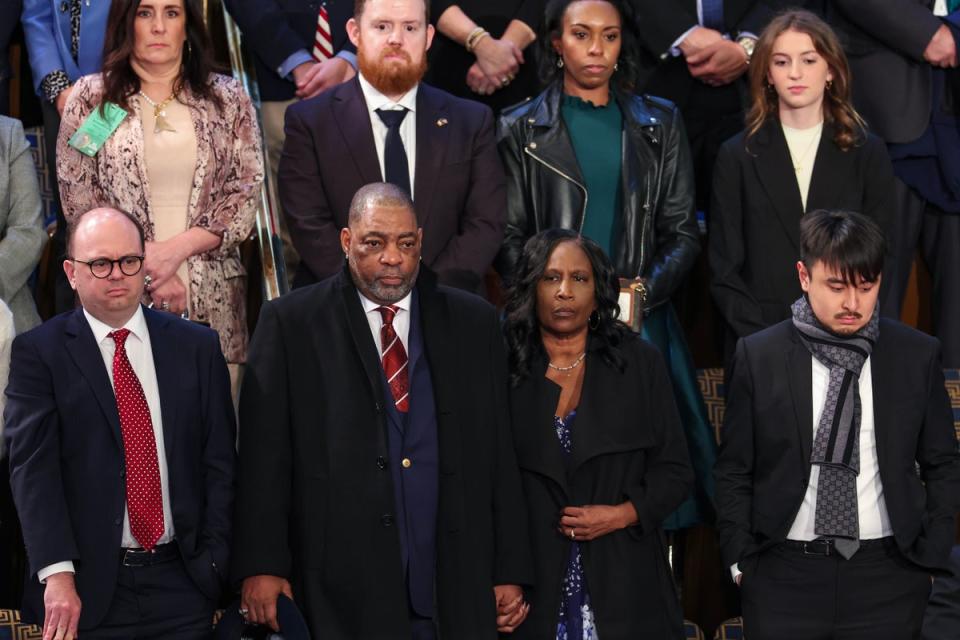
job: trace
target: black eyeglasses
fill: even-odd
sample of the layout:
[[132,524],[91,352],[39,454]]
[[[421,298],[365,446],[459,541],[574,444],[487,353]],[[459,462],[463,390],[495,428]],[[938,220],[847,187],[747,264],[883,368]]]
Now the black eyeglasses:
[[105,258],[97,258],[91,261],[85,261],[74,258],[70,258],[72,261],[86,264],[89,268],[93,276],[99,279],[104,279],[109,277],[113,273],[114,265],[119,266],[121,273],[127,276],[133,276],[140,272],[144,260],[144,256],[136,255],[132,255],[113,260]]

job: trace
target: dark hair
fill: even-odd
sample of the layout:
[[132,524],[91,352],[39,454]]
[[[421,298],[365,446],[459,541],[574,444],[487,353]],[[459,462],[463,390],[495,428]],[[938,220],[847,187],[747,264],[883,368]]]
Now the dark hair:
[[352,226],[357,223],[364,214],[372,207],[401,208],[409,210],[417,218],[414,204],[407,192],[392,183],[377,182],[365,185],[356,192],[351,201],[348,216],[348,226]]
[[882,272],[886,247],[883,231],[875,221],[868,217],[856,212],[820,209],[809,213],[802,217],[800,223],[801,259],[808,271],[819,260],[841,275],[847,283],[857,284],[861,279],[866,282],[875,282]]
[[833,78],[824,93],[823,112],[825,121],[834,125],[834,141],[840,149],[846,151],[865,140],[865,123],[853,106],[851,92],[851,74],[847,58],[836,34],[827,23],[809,11],[795,9],[783,12],[776,16],[762,32],[756,44],[749,69],[749,81],[751,105],[745,119],[748,140],[757,133],[767,120],[778,117],[779,107],[779,96],[767,81],[775,40],[784,32],[792,30],[810,36],[817,53],[824,59]]
[[[134,50],[135,38],[134,22],[141,0],[113,0],[109,13],[104,44],[102,73],[103,81],[103,103],[112,102],[129,111],[129,99],[140,90],[140,80],[130,64],[130,58]],[[174,85],[174,91],[177,95],[183,88],[187,88],[195,97],[211,101],[219,110],[222,106],[220,98],[213,90],[210,83],[210,76],[216,69],[211,54],[212,46],[205,24],[199,0],[183,0],[187,41],[183,54],[181,71]]]
[[[638,84],[640,70],[638,28],[634,10],[629,0],[604,0],[616,9],[621,19],[621,48],[617,63],[618,67],[611,79],[616,88],[625,93],[633,93]],[[557,67],[558,55],[553,47],[553,40],[562,36],[564,15],[569,5],[582,0],[551,0],[546,4],[545,14],[538,40],[540,49],[539,62],[539,70],[542,81],[548,85],[562,76],[563,70]]]
[[97,205],[85,211],[69,221],[66,231],[66,241],[65,245],[66,257],[73,258],[73,243],[76,232],[76,230],[85,216],[93,211],[106,209],[114,211],[120,214],[126,218],[134,225],[137,230],[140,242],[141,250],[145,249],[145,232],[142,224],[130,213],[113,205],[105,204]]
[[526,242],[516,267],[516,277],[507,292],[507,300],[504,311],[505,315],[504,332],[507,344],[511,386],[517,387],[530,373],[531,360],[537,355],[544,353],[537,313],[537,289],[550,256],[558,245],[564,242],[572,242],[582,249],[590,262],[594,278],[597,321],[590,329],[591,338],[599,347],[599,352],[605,361],[621,371],[625,362],[617,351],[628,329],[618,318],[619,281],[609,260],[597,243],[571,230],[553,228],[539,232]]
[[[354,0],[354,9],[353,18],[359,22],[368,0]],[[430,8],[431,0],[423,0],[425,8],[425,23],[430,24]]]

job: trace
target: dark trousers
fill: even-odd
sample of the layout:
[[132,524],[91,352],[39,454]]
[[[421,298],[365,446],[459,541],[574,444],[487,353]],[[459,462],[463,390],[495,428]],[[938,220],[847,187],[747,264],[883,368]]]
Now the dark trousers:
[[107,615],[95,630],[83,631],[78,635],[84,640],[134,640],[162,639],[195,640],[211,638],[215,605],[198,588],[189,576],[181,559],[177,556],[169,561],[149,566],[132,567],[120,565],[117,586]]
[[757,563],[746,570],[741,581],[741,597],[744,625],[744,637],[752,640],[919,640],[922,620],[931,585],[930,573],[906,561],[891,541],[887,544],[864,547],[848,561],[835,554],[830,556],[806,555],[803,551],[779,545],[762,553]]
[[884,270],[882,287],[888,288],[885,297],[883,315],[898,318],[906,291],[912,264],[918,247],[932,277],[933,293],[932,307],[933,333],[941,340],[943,367],[960,368],[960,214],[945,213],[933,205],[926,202],[920,195],[898,179],[895,190],[899,212],[894,237],[887,239],[891,246],[891,256]]
[[58,133],[61,119],[55,105],[41,99],[46,157],[53,187],[54,206],[56,210],[57,229],[51,240],[51,268],[54,279],[53,289],[54,293],[53,308],[53,313],[58,314],[75,308],[75,294],[66,279],[61,263],[65,253],[66,230],[67,226],[62,207],[56,170],[56,149]]
[[938,576],[935,580],[923,622],[923,640],[955,640],[960,634],[960,545],[954,547],[950,557],[950,576]]

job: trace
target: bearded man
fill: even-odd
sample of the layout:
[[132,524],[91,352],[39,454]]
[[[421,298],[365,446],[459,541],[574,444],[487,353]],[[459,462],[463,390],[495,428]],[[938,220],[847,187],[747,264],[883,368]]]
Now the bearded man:
[[279,195],[295,247],[303,259],[294,280],[294,287],[315,282],[339,271],[341,260],[338,235],[346,220],[351,197],[364,184],[383,181],[397,185],[415,201],[425,233],[422,249],[423,262],[439,275],[440,282],[476,292],[500,245],[505,223],[505,179],[496,148],[491,110],[477,103],[460,99],[420,82],[426,70],[426,55],[435,31],[429,23],[429,5],[423,0],[356,0],[354,16],[346,25],[349,38],[357,48],[358,76],[317,96],[293,105],[286,111],[284,144],[278,174]]
[[277,627],[276,602],[280,592],[292,597],[306,616],[312,637],[330,639],[375,638],[379,640],[491,639],[518,626],[529,612],[520,585],[529,584],[532,571],[523,495],[506,412],[506,366],[496,310],[477,296],[437,284],[434,275],[420,262],[422,233],[408,195],[393,184],[377,183],[360,188],[349,208],[349,226],[340,231],[340,247],[348,262],[337,275],[265,304],[253,337],[240,398],[240,462],[233,575],[243,582],[240,611],[249,621]]

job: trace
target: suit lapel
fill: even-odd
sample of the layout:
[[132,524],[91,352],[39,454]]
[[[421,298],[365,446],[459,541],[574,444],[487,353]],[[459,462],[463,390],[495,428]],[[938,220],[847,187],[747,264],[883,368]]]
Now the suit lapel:
[[417,94],[416,130],[416,151],[414,187],[414,197],[417,209],[419,227],[426,227],[436,186],[436,180],[445,162],[450,129],[449,120],[454,116],[449,113],[446,99],[443,95],[427,85],[420,84]]
[[178,357],[176,339],[169,332],[171,319],[162,313],[144,309],[143,311],[149,333],[160,402],[164,444],[168,455],[175,450],[176,437],[178,432],[177,425],[179,369],[182,365]]
[[352,158],[356,170],[362,178],[364,184],[383,181],[368,111],[358,79],[336,87],[331,108],[337,127],[341,134],[343,142],[342,146]]
[[850,176],[840,169],[848,163],[843,163],[842,158],[843,151],[833,142],[834,128],[831,124],[825,123],[822,131],[821,138],[815,159],[807,201],[807,211],[813,211],[818,209],[836,207],[835,203],[842,200],[841,189],[850,187]]
[[799,220],[803,212],[802,203],[799,190],[786,141],[779,123],[769,123],[760,130],[749,144],[756,154],[753,158],[754,167],[760,182],[774,206],[774,210],[792,243],[798,252],[800,248],[799,227]]
[[566,467],[563,458],[561,447],[555,431],[553,422],[560,393],[560,387],[545,377],[546,361],[540,357],[532,363],[530,375],[511,395],[512,412],[514,419],[512,424],[517,442],[518,460],[522,466],[550,478],[569,498]]
[[83,309],[77,309],[66,324],[66,348],[77,367],[92,389],[93,394],[103,413],[118,445],[122,450],[123,444],[115,395],[105,368],[102,354],[96,342],[92,331],[83,314]]
[[794,414],[801,450],[803,469],[808,468],[811,454],[813,434],[812,363],[812,357],[810,353],[802,344],[794,333],[792,343],[788,349],[786,365],[794,410]]
[[873,401],[873,413],[877,460],[880,469],[885,469],[888,436],[893,432],[896,413],[893,407],[893,399],[902,395],[903,383],[897,380],[897,374],[900,369],[897,365],[895,357],[885,346],[889,346],[890,342],[884,342],[882,332],[872,351],[870,359]]
[[[371,391],[374,397],[382,401],[383,393],[382,386],[380,382],[383,376],[382,367],[376,347],[356,289],[345,266],[340,275],[340,302],[344,320],[362,364]],[[319,358],[325,358],[328,351],[321,343],[328,336],[315,335],[315,349]]]

